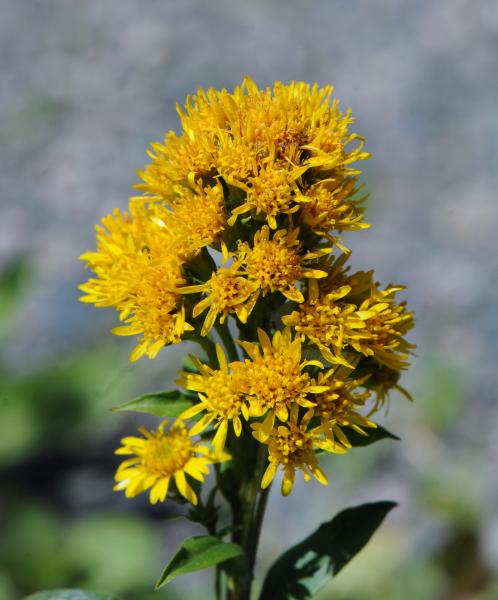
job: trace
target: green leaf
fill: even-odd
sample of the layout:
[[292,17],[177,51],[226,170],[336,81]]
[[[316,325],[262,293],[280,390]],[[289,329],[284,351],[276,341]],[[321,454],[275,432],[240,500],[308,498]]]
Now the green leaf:
[[365,545],[391,509],[397,505],[393,502],[384,501],[380,502],[365,504],[342,511],[331,520],[323,524],[312,534],[302,542],[285,552],[271,567],[265,579],[259,600],[305,600],[310,598],[347,564]]
[[198,537],[187,538],[165,568],[156,585],[156,589],[160,588],[182,574],[204,569],[226,561],[237,556],[242,555],[242,549],[237,544],[231,543],[225,543],[218,538],[213,536],[196,536]]
[[111,409],[116,412],[130,411],[146,413],[161,417],[167,417],[176,418],[185,410],[192,406],[193,402],[189,399],[181,392],[177,390],[153,393],[145,394],[123,404]]
[[25,597],[21,600],[120,600],[117,596],[105,593],[85,591],[80,589],[61,589],[59,590],[55,590],[39,592]]
[[365,432],[369,435],[365,436],[360,434],[350,427],[343,427],[342,429],[352,446],[355,447],[367,446],[377,441],[385,439],[400,440],[400,438],[379,425],[375,428],[365,428]]

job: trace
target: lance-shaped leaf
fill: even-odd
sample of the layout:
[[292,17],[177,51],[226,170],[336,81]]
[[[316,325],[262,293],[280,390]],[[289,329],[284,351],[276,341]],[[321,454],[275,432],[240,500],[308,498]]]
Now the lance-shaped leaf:
[[175,418],[188,408],[192,406],[194,402],[178,390],[167,391],[145,394],[123,404],[113,408],[112,410],[117,412],[128,411],[141,412],[150,414],[161,417],[166,417]]
[[363,548],[388,513],[397,503],[387,501],[365,504],[342,511],[331,520],[323,524],[312,534],[299,544],[285,552],[271,567],[265,579],[259,600],[305,600],[311,598]]
[[61,589],[59,590],[43,591],[24,597],[23,600],[120,600],[117,596],[100,592],[94,592],[77,589]]
[[375,442],[385,439],[400,440],[400,438],[379,425],[375,428],[365,428],[366,436],[359,433],[350,427],[342,427],[342,430],[353,447],[367,446]]
[[204,569],[226,561],[235,557],[243,554],[242,549],[236,544],[223,542],[219,538],[212,536],[196,536],[198,537],[187,538],[165,568],[156,585],[157,589],[168,583],[180,575]]

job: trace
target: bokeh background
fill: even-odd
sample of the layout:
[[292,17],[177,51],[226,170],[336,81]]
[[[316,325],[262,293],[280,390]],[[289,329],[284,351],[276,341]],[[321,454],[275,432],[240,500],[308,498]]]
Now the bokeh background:
[[498,595],[498,370],[497,365],[498,227],[498,3],[494,0],[285,0],[245,2],[241,0],[84,0],[0,0],[0,203],[0,343],[0,600],[14,600],[38,589],[79,586],[119,593],[125,600],[208,599],[209,573],[182,578],[161,592],[151,593],[152,583],[182,538],[202,531],[178,516],[175,506],[149,507],[145,498],[128,501],[111,491],[116,444],[137,425],[133,417],[111,413],[109,408],[141,392],[166,388],[172,381],[184,348],[165,349],[157,360],[128,364],[131,341],[109,335],[115,313],[78,303],[77,284],[87,276],[77,256],[94,245],[94,223],[115,207],[124,207],[150,141],[162,139],[163,131],[179,127],[174,104],[199,87],[233,87],[247,73],[261,85],[294,79],[333,84],[344,108],[351,105],[374,157],[366,167],[365,180],[371,194],[366,218],[375,226],[348,238],[356,267],[376,268],[379,280],[406,283],[409,304],[418,314],[413,340],[419,353],[403,382],[417,400],[414,404],[395,396],[385,424],[403,438],[401,443],[387,441],[328,460],[332,488],[301,484],[287,501],[273,491],[263,535],[259,577],[276,555],[347,505],[390,498],[401,503],[364,551],[324,591],[320,599],[355,600],[497,599]]

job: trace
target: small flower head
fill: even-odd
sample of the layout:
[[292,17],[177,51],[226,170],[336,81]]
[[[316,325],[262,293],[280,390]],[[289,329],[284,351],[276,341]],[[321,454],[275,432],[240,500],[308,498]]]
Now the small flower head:
[[220,236],[226,225],[226,221],[224,205],[224,196],[222,187],[219,183],[213,186],[195,185],[193,188],[179,185],[174,188],[176,193],[171,205],[171,212],[167,216],[166,224],[168,228],[176,250],[186,260],[195,255],[203,248],[214,244],[219,240]]
[[359,364],[358,369],[361,372],[365,388],[374,393],[375,397],[373,405],[369,412],[370,416],[385,406],[387,411],[389,407],[390,394],[393,390],[397,391],[409,401],[414,401],[409,392],[399,384],[401,373],[401,369],[394,369],[378,362],[371,356],[368,357],[362,357]]
[[413,313],[406,310],[406,303],[402,302],[398,304],[395,300],[396,293],[403,289],[402,285],[397,287],[389,287],[384,290],[373,289],[370,297],[363,302],[356,313],[364,322],[365,328],[357,338],[351,340],[351,344],[354,349],[366,356],[373,356],[379,363],[398,371],[407,368],[409,354],[414,347],[405,340],[404,335],[414,326]]
[[305,368],[312,365],[322,367],[319,361],[303,360],[301,356],[301,341],[297,338],[293,340],[290,330],[277,331],[271,340],[263,330],[258,329],[259,343],[239,342],[250,358],[243,363],[234,363],[233,367],[241,372],[241,377],[245,384],[245,392],[249,405],[249,416],[254,417],[265,417],[263,421],[255,426],[261,433],[262,438],[270,436],[276,418],[283,422],[287,422],[292,406],[313,407],[313,395],[326,390],[328,386],[317,386]]
[[221,453],[224,448],[230,422],[237,437],[241,436],[242,428],[241,416],[248,420],[249,416],[247,406],[237,373],[230,372],[225,355],[218,344],[216,348],[220,368],[216,370],[200,362],[196,357],[191,357],[199,373],[182,372],[182,378],[177,382],[187,389],[197,392],[199,397],[199,402],[187,410],[180,416],[181,420],[191,418],[204,411],[204,415],[192,428],[192,434],[201,433],[214,421],[216,430],[212,443],[217,453]]
[[193,310],[194,319],[208,309],[201,331],[202,336],[206,336],[215,324],[217,317],[222,324],[230,313],[234,313],[241,322],[245,323],[257,299],[256,292],[257,288],[254,282],[248,280],[240,270],[240,261],[227,267],[221,267],[213,273],[208,281],[202,284],[187,286],[179,289],[178,291],[185,294],[198,293],[203,293],[207,296],[199,301]]
[[356,306],[342,300],[352,289],[348,286],[343,286],[325,295],[321,295],[317,284],[312,279],[309,286],[309,296],[307,301],[299,306],[299,309],[282,318],[285,325],[293,327],[302,338],[307,338],[318,347],[326,360],[334,364],[350,365],[343,353],[345,347],[351,338],[355,337],[358,331],[365,327],[363,321],[356,313]]
[[312,476],[323,485],[328,485],[328,479],[320,467],[315,451],[318,448],[331,452],[341,454],[346,452],[345,448],[339,444],[331,441],[322,439],[317,431],[309,429],[309,422],[313,411],[309,411],[299,420],[299,409],[296,405],[291,412],[289,420],[286,424],[278,426],[269,437],[262,438],[257,430],[254,435],[257,439],[268,445],[268,452],[269,464],[263,476],[261,484],[262,489],[268,487],[275,477],[279,464],[283,470],[283,476],[281,488],[282,495],[287,496],[292,490],[294,483],[296,470],[300,470],[306,482],[310,481]]
[[328,274],[323,270],[308,268],[305,262],[317,258],[323,254],[328,253],[329,249],[315,253],[302,254],[298,228],[288,232],[284,230],[279,230],[270,238],[270,229],[265,224],[255,235],[252,249],[246,242],[239,246],[239,255],[243,261],[248,278],[257,284],[258,293],[265,295],[269,292],[280,292],[289,300],[297,302],[303,302],[304,298],[297,285],[302,278],[322,278]]
[[364,198],[356,200],[357,192],[353,178],[338,185],[335,181],[326,181],[313,184],[303,191],[305,201],[302,206],[301,218],[316,234],[330,238],[330,231],[335,230],[339,231],[364,229],[370,226],[363,221],[363,214],[361,208],[361,202]]
[[131,360],[136,360],[145,353],[153,359],[164,345],[179,342],[185,332],[193,329],[186,321],[182,300],[176,289],[185,283],[182,260],[175,249],[174,242],[163,223],[169,212],[157,205],[146,206],[142,201],[130,204],[130,212],[122,214],[117,210],[111,215],[103,219],[103,226],[97,226],[97,251],[85,253],[82,257],[97,276],[79,287],[87,294],[80,300],[94,303],[98,306],[111,306],[117,309],[124,325],[112,330],[117,335],[140,335],[138,345],[131,354]]
[[243,186],[247,193],[245,203],[233,210],[229,223],[233,224],[238,216],[253,211],[257,215],[263,214],[272,230],[277,228],[277,218],[281,213],[289,215],[299,210],[298,186],[292,179],[292,175],[287,168],[273,164],[265,167],[255,176],[248,178],[248,184]]
[[359,412],[364,406],[370,395],[370,390],[359,391],[358,388],[364,384],[364,380],[350,379],[351,369],[340,365],[325,373],[318,373],[318,384],[328,385],[328,389],[314,397],[315,405],[312,410],[313,416],[319,418],[320,422],[319,430],[325,434],[326,438],[339,443],[347,448],[352,447],[343,429],[347,427],[362,435],[368,435],[364,428],[376,428],[375,424]]
[[197,505],[197,497],[186,478],[186,474],[201,483],[209,472],[208,465],[228,459],[226,454],[215,454],[205,446],[192,440],[191,434],[183,424],[175,424],[166,430],[164,421],[156,431],[150,432],[140,427],[141,437],[130,436],[122,439],[122,445],[115,453],[119,455],[132,455],[132,457],[124,460],[118,468],[115,477],[116,483],[114,490],[119,491],[124,490],[128,498],[132,498],[150,488],[150,500],[153,504],[166,499],[171,479],[175,482],[178,492],[192,504]]

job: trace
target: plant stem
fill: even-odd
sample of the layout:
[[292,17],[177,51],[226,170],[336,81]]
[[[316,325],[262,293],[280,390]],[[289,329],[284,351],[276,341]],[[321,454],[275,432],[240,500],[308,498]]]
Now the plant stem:
[[235,344],[227,323],[223,323],[217,322],[215,328],[222,341],[225,348],[231,361],[238,361],[239,359],[237,348]]
[[248,478],[240,489],[238,502],[232,506],[234,531],[232,540],[240,545],[244,552],[246,560],[244,565],[240,564],[234,570],[227,586],[227,600],[250,600],[251,589],[259,539],[269,490],[260,490],[260,484],[266,461],[266,447],[256,447],[256,454],[252,456],[253,460],[247,460],[245,464],[249,467]]
[[215,369],[218,368],[218,361],[216,353],[216,348],[214,343],[209,337],[199,336],[193,336],[185,338],[189,340],[199,344],[207,355],[208,361],[210,366]]
[[215,576],[215,594],[216,600],[223,600],[222,593],[221,576],[222,574],[220,565],[216,565]]
[[[220,486],[231,507],[232,513],[232,541],[240,545],[244,553],[244,559],[235,559],[226,571],[227,576],[223,577],[226,588],[226,600],[250,600],[254,567],[256,562],[257,550],[269,492],[269,488],[261,490],[260,485],[267,461],[267,447],[257,442],[253,437],[249,427],[245,426],[242,436],[227,442],[232,455],[233,465],[231,469],[232,475],[232,485],[228,495]],[[231,361],[239,360],[237,349],[227,323],[218,323],[215,328]],[[220,600],[222,585],[222,569],[217,568],[215,579],[216,599]],[[256,338],[256,327],[250,327],[251,338]],[[212,349],[206,347],[205,352],[212,352]]]
[[260,491],[252,526],[252,541],[250,561],[253,566],[255,565],[261,530],[268,499],[271,485],[264,490]]

